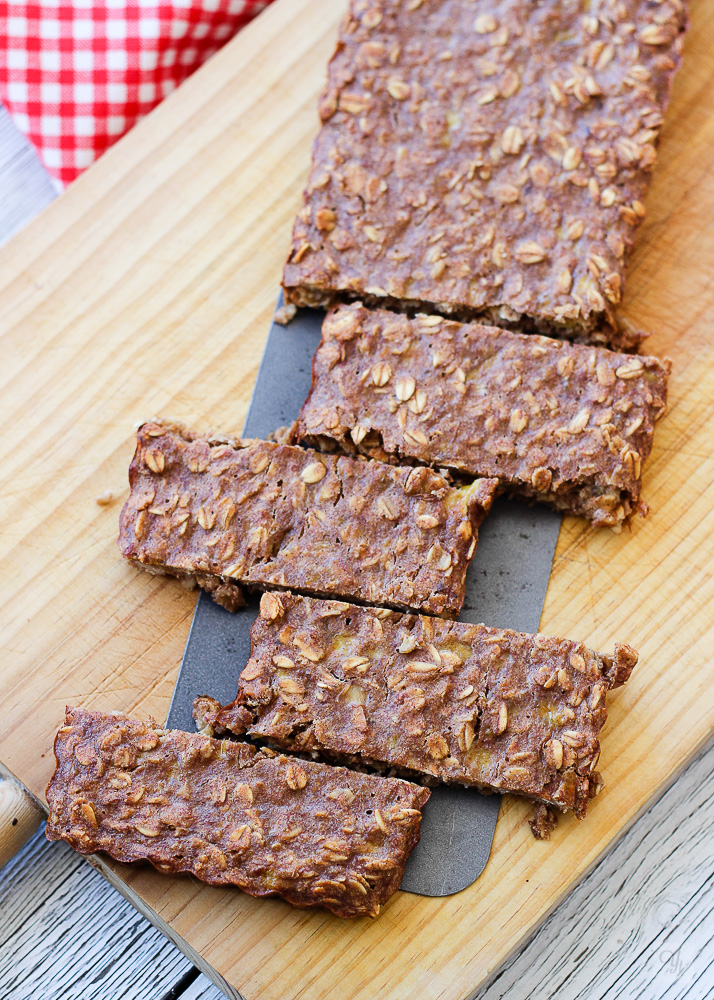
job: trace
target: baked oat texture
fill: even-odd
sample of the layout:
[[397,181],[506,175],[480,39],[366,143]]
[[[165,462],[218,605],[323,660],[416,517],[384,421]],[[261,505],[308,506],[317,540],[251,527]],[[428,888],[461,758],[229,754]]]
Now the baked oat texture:
[[81,853],[101,851],[122,862],[148,861],[164,874],[189,873],[212,885],[233,885],[254,896],[279,896],[300,908],[322,906],[341,917],[374,916],[399,887],[408,855],[419,839],[420,810],[430,795],[427,789],[405,782],[258,751],[248,744],[214,740],[202,735],[169,730],[116,713],[100,713],[69,707],[54,744],[57,766],[46,793],[50,812],[47,827],[48,840],[64,840]]
[[287,588],[455,616],[464,602],[466,570],[476,548],[478,527],[491,506],[498,482],[481,479],[466,487],[454,487],[440,474],[428,468],[397,467],[258,440],[242,440],[197,434],[176,424],[154,421],[140,426],[129,474],[131,491],[120,517],[120,544],[123,555],[141,568],[194,580],[231,611],[243,601],[240,587]]
[[[199,698],[193,709],[199,725],[211,732],[245,734],[293,751],[310,752],[338,762],[392,768],[402,773],[500,792],[513,792],[585,817],[588,801],[602,786],[596,767],[600,753],[599,734],[607,718],[605,692],[626,682],[638,658],[629,646],[616,644],[614,656],[605,656],[571,640],[518,632],[283,594],[265,596],[251,634],[251,658],[241,674],[236,702],[223,708],[210,698]],[[547,833],[546,815],[540,810],[537,832]]]
[[656,157],[655,148],[680,54],[687,13],[682,0],[548,0],[352,0],[329,70],[328,83],[320,102],[321,130],[314,145],[312,166],[283,278],[287,302],[303,306],[330,306],[345,298],[448,315],[620,346],[633,346],[642,335],[616,328],[612,313],[621,296],[627,255],[645,211],[643,201]]
[[474,324],[464,325],[429,314],[410,318],[384,310],[367,309],[358,303],[337,307],[324,319],[321,342],[313,361],[311,390],[300,416],[296,435],[307,443],[327,449],[357,452],[382,461],[418,461],[475,475],[497,477],[508,490],[618,530],[634,514],[648,511],[641,499],[641,472],[652,447],[654,424],[665,413],[670,362]]

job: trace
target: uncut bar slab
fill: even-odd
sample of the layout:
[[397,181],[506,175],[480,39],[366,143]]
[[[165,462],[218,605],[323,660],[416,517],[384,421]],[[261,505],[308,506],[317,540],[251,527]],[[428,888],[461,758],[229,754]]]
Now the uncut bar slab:
[[452,487],[444,477],[429,469],[392,467],[386,464],[320,454],[310,450],[259,440],[241,440],[197,434],[175,424],[152,422],[141,426],[129,474],[131,491],[120,517],[120,545],[124,556],[141,568],[193,579],[230,610],[242,603],[241,586],[286,588],[456,616],[464,601],[466,570],[476,548],[478,527],[491,505],[497,480],[479,480],[467,487]]
[[[588,800],[600,788],[600,776],[595,770],[600,753],[599,734],[607,718],[606,691],[627,681],[638,655],[627,645],[616,645],[614,656],[604,656],[574,641],[294,596],[266,594],[251,633],[251,657],[240,677],[237,701],[223,708],[210,698],[198,698],[194,711],[200,725],[269,740],[274,745],[298,751],[312,751],[338,761],[385,765],[403,772],[500,792],[514,792],[585,817]],[[540,810],[536,833],[545,833],[555,814]]]
[[300,414],[297,434],[309,444],[361,453],[385,461],[415,461],[448,467],[473,475],[497,477],[508,490],[618,530],[634,514],[648,512],[641,498],[641,469],[652,448],[654,424],[665,411],[670,362],[473,324],[461,324],[435,316],[419,315],[413,319],[384,310],[370,310],[357,303],[332,310],[323,323],[321,343],[313,361],[311,392]]
[[642,335],[615,330],[612,311],[620,298],[627,254],[645,210],[642,204],[655,160],[655,147],[680,53],[686,17],[682,0],[595,0],[587,5],[567,0],[535,4],[530,0],[432,0],[422,4],[383,0],[352,0],[320,104],[322,128],[314,145],[312,166],[283,279],[287,302],[303,306],[329,306],[346,299],[446,314],[602,343],[631,345]]
[[233,885],[254,896],[279,896],[300,908],[323,906],[341,917],[374,916],[399,886],[408,854],[419,840],[420,810],[430,795],[427,789],[399,779],[383,778],[257,750],[249,744],[221,741],[137,721],[119,713],[103,713],[70,708],[54,742],[57,767],[46,792],[50,813],[47,826],[48,840],[63,840],[82,853],[101,851],[122,862],[147,861],[166,874],[190,873],[211,885]]

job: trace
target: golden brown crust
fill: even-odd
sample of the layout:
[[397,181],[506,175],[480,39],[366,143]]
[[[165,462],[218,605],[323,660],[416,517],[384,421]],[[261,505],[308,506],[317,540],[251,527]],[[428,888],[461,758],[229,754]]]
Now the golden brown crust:
[[655,147],[675,70],[679,64],[686,14],[682,0],[595,0],[586,7],[572,0],[534,4],[531,0],[434,0],[421,4],[384,0],[352,0],[329,70],[328,84],[319,106],[323,125],[314,146],[312,167],[283,280],[288,303],[325,306],[356,297],[370,304],[440,313],[502,326],[515,323],[541,332],[630,347],[642,336],[614,328],[613,309],[620,298],[627,254],[645,210],[642,204],[655,160]]
[[408,854],[419,839],[420,809],[430,796],[428,790],[410,783],[258,751],[249,744],[217,741],[202,735],[168,730],[115,713],[102,713],[70,708],[55,740],[56,769],[46,793],[50,812],[47,828],[48,840],[64,840],[81,853],[102,851],[123,862],[148,861],[164,873],[190,873],[211,885],[233,885],[254,896],[280,896],[299,908],[322,906],[343,917],[374,916],[399,886]]
[[506,489],[619,530],[633,513],[647,510],[640,500],[642,465],[650,454],[655,423],[665,411],[670,362],[473,324],[464,325],[434,316],[419,315],[413,319],[384,310],[370,310],[357,303],[334,309],[323,322],[321,343],[313,360],[311,392],[301,412],[297,435],[308,444],[360,453],[382,461],[416,461],[477,475],[497,477]]
[[306,598],[281,594],[279,606],[267,594],[251,634],[251,658],[241,675],[237,701],[225,707],[201,698],[194,709],[200,725],[269,740],[272,744],[297,751],[316,752],[338,761],[376,763],[407,773],[504,792],[515,792],[585,816],[587,801],[600,782],[595,770],[600,753],[599,734],[607,718],[606,690],[625,681],[638,659],[631,647],[617,646],[614,657],[605,657],[574,641]]
[[466,570],[475,550],[479,525],[491,505],[498,483],[481,479],[466,487],[453,487],[445,477],[427,468],[402,468],[257,440],[237,440],[194,433],[174,424],[155,421],[140,426],[129,475],[131,492],[120,518],[120,545],[124,556],[143,569],[192,578],[232,610],[241,599],[240,586],[286,588],[456,616],[464,600]]

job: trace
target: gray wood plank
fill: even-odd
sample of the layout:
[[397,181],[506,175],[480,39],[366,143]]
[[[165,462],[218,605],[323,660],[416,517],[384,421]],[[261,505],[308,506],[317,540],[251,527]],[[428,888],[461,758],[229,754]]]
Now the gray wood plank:
[[698,756],[657,803],[653,804],[579,886],[570,894],[516,956],[500,970],[490,985],[478,992],[473,1000],[512,1000],[558,996],[558,1000],[629,1000],[640,997],[655,1000],[699,1000],[714,997],[714,744]]
[[226,1000],[223,992],[217,987],[205,976],[201,974],[181,995],[180,1000]]
[[105,881],[88,863],[64,844],[48,844],[41,829],[0,874],[0,998],[16,1000],[159,1000],[193,967],[189,961]]
[[17,129],[5,108],[0,104],[0,246],[5,242],[57,196],[57,192],[49,176],[42,166],[33,148]]

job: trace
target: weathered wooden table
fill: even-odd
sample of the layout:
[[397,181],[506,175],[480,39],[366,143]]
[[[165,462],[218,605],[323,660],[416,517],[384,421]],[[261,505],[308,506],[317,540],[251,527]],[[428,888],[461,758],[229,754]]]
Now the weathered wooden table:
[[[479,1000],[527,997],[591,998],[644,997],[650,1000],[707,998],[714,992],[714,749],[703,752],[546,921],[519,954],[502,967],[490,985],[479,992]],[[128,904],[86,862],[63,845],[48,845],[40,832],[0,875],[0,997],[15,1000],[117,998],[218,998],[222,995],[183,955]],[[0,241],[7,237],[52,199],[52,188],[36,160],[4,116],[0,120]]]

